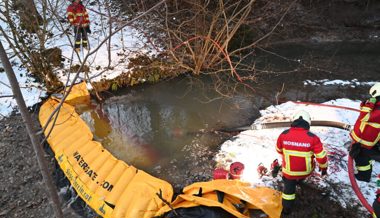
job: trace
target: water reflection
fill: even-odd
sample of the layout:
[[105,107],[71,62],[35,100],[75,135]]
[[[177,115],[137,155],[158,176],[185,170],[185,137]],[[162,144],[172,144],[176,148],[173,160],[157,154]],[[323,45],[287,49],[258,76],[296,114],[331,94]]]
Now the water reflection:
[[239,123],[244,124],[250,123],[257,113],[257,109],[255,99],[241,95],[230,98],[215,98],[219,95],[210,89],[202,90],[192,84],[190,91],[186,79],[179,79],[152,86],[147,86],[138,90],[128,91],[107,100],[104,105],[93,104],[91,110],[84,112],[81,116],[89,125],[96,140],[100,141],[113,155],[129,164],[133,165],[154,175],[177,184],[185,184],[186,177],[200,177],[206,180],[210,178],[213,165],[212,156],[217,147],[223,140],[224,136],[203,131]]

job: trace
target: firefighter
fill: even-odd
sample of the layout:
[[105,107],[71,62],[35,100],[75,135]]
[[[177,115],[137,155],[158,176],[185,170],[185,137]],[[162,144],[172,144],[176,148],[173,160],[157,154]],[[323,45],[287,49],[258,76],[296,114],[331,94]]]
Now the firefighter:
[[319,137],[309,131],[311,122],[310,115],[305,111],[302,110],[295,113],[293,117],[291,127],[280,134],[277,141],[276,150],[282,157],[282,171],[284,186],[282,197],[282,204],[283,208],[282,212],[282,216],[286,216],[292,212],[292,208],[296,197],[295,193],[297,184],[299,184],[314,171],[315,165],[314,156],[319,164],[319,169],[321,172],[322,176],[326,176],[328,167],[327,156]]
[[91,34],[90,25],[89,27],[90,22],[88,13],[87,12],[85,7],[80,0],[73,0],[72,4],[69,5],[67,9],[67,17],[70,23],[74,28],[75,42],[75,51],[78,52],[80,51],[80,47],[82,44],[82,47],[88,49],[88,40],[87,33]]
[[[380,88],[380,83],[377,83],[371,87],[369,91],[370,97],[368,100],[361,102],[360,109],[360,113],[355,123],[353,131],[351,131],[350,135],[353,140],[350,151],[350,155],[355,161],[357,172],[355,175],[356,179],[362,181],[369,182],[371,178],[372,168],[371,160],[380,161]],[[377,216],[380,217],[380,175],[378,175],[378,189],[376,193],[376,198],[373,204],[373,207]]]

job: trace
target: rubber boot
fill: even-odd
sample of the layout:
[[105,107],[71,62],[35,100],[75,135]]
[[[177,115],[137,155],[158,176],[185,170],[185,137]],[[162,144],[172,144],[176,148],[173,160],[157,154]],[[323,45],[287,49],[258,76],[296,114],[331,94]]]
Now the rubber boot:
[[379,203],[378,199],[377,197],[374,201],[372,206],[375,214],[377,217],[380,217],[380,201]]
[[292,212],[291,208],[289,208],[283,207],[282,211],[281,212],[281,216],[279,217],[284,218],[290,217],[290,216]]

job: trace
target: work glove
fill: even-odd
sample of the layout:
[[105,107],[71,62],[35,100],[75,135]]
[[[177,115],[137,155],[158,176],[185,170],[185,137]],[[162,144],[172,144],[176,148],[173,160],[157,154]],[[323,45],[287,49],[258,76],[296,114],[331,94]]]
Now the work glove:
[[375,104],[377,100],[375,97],[371,97],[368,101],[369,102]]
[[354,159],[358,156],[361,150],[361,146],[360,143],[355,143],[353,144],[352,144],[350,149],[349,152],[350,157],[352,157]]
[[89,26],[86,27],[86,32],[90,34],[91,34],[91,31]]

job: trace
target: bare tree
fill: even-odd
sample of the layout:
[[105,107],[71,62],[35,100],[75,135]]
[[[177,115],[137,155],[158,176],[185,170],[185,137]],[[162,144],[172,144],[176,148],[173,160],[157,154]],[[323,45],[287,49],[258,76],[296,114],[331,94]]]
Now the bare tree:
[[[255,89],[251,86],[256,82],[258,74],[266,74],[270,71],[257,69],[255,64],[257,48],[273,36],[294,3],[282,6],[277,10],[273,10],[273,4],[265,1],[247,0],[219,0],[215,1],[203,0],[167,0],[164,9],[160,8],[147,16],[140,25],[154,44],[159,48],[157,57],[143,63],[139,70],[146,69],[151,72],[157,61],[161,63],[159,71],[172,72],[172,75],[176,75],[180,72],[189,72],[195,75],[205,74],[212,75],[215,90],[227,97],[239,90],[245,90],[250,95]],[[131,0],[127,2],[134,8],[141,9],[149,7],[155,1],[145,1]],[[258,29],[260,22],[267,23],[266,32]]]
[[[51,26],[47,25],[49,18],[46,8],[47,4],[39,4],[41,5],[40,9],[42,16],[39,13],[33,0],[19,0],[15,1],[5,0],[0,3],[0,19],[8,25],[4,26],[0,26],[0,32],[6,41],[7,45],[13,50],[13,54],[9,54],[11,58],[16,57],[21,61],[21,65],[27,68],[31,75],[43,82],[46,86],[48,91],[53,91],[62,86],[62,84],[53,72],[53,67],[59,65],[60,62],[60,51],[55,49],[46,49],[46,42],[53,37],[51,33]],[[59,60],[54,61],[53,58],[53,54],[57,54],[54,57]]]
[[242,84],[252,90],[252,88],[244,82],[255,78],[251,76],[245,77],[239,74],[246,73],[250,75],[255,71],[252,66],[244,64],[244,59],[251,54],[252,46],[250,49],[246,49],[247,53],[240,52],[233,55],[237,48],[234,41],[237,34],[240,30],[248,21],[249,16],[254,6],[255,0],[241,0],[237,1],[227,0],[207,1],[209,0],[186,1],[172,0],[167,2],[165,10],[157,13],[156,16],[163,18],[162,24],[156,31],[161,32],[165,35],[159,43],[164,45],[166,49],[162,54],[179,71],[191,72],[196,75],[203,74],[209,74],[214,75],[215,89],[223,95],[227,95],[236,89],[237,85],[228,86],[226,82],[228,80],[236,81],[237,84]]
[[41,144],[40,144],[36,134],[36,131],[22,95],[17,79],[12,68],[9,60],[3,46],[0,41],[0,58],[3,65],[12,89],[13,94],[16,101],[21,114],[26,126],[27,131],[32,143],[33,148],[37,157],[38,164],[40,168],[43,178],[47,188],[47,194],[50,196],[55,217],[59,218],[63,218],[63,214],[60,205],[59,197],[55,186],[50,175],[47,162],[44,156],[44,152]]

